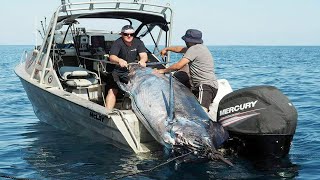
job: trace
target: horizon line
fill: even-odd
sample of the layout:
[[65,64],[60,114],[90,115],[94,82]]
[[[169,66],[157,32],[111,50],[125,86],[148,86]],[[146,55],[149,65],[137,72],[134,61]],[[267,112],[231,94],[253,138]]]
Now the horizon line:
[[[204,44],[207,46],[313,46],[315,47],[320,46],[320,44],[316,45],[309,45],[305,44],[301,45],[293,45],[287,44],[289,45],[283,44],[284,45],[268,44],[265,45],[261,44],[247,44],[249,45],[241,44],[229,44],[231,45],[224,44],[218,45],[220,44],[210,45]],[[26,44],[0,44],[0,46],[34,46],[36,45]],[[173,46],[186,46],[184,45],[178,44],[176,45],[170,45]],[[155,45],[145,44],[145,46],[153,46]]]

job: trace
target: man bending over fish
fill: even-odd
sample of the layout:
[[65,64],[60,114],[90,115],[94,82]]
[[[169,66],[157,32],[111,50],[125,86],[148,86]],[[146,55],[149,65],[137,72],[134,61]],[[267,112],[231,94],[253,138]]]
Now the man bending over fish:
[[155,71],[162,74],[182,69],[185,65],[189,64],[192,86],[191,88],[193,93],[198,99],[198,100],[203,107],[208,113],[209,107],[216,95],[218,90],[218,85],[216,76],[214,70],[214,61],[212,56],[208,48],[203,44],[202,35],[201,31],[194,29],[188,29],[182,39],[185,41],[186,47],[182,46],[177,46],[167,47],[160,51],[162,56],[166,55],[168,51],[179,53],[184,53],[183,57],[176,63],[165,69],[159,69]]
[[[127,25],[122,28],[121,33],[121,37],[114,42],[110,50],[110,56],[109,58],[111,62],[119,63],[119,66],[116,66],[114,70],[118,75],[121,82],[126,83],[128,82],[128,68],[127,70],[128,63],[134,62],[138,56],[140,60],[138,62],[141,66],[146,67],[146,63],[148,59],[144,43],[140,40],[134,37],[135,31],[131,25]],[[111,110],[114,108],[116,101],[116,97],[119,89],[116,82],[112,79],[110,79],[106,88],[107,92],[106,101],[106,106],[107,110]]]

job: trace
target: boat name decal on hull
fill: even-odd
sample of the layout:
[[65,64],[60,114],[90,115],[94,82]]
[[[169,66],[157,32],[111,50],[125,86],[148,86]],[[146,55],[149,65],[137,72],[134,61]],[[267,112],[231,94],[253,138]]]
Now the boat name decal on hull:
[[105,117],[100,114],[96,113],[91,111],[89,116],[94,119],[99,121],[103,122]]

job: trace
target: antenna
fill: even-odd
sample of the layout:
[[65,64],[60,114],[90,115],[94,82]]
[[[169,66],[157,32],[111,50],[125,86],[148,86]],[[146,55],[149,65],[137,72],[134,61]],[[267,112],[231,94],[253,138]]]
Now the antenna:
[[44,38],[40,30],[38,28],[38,31],[40,35],[42,38],[43,40]]
[[37,17],[35,17],[35,32],[34,30],[35,38],[35,47],[37,47],[38,43],[38,34],[36,30],[37,26]]
[[46,18],[45,16],[44,18],[45,22],[44,27],[45,25],[45,31],[47,26]]
[[41,23],[42,28],[43,32],[43,34],[46,34],[45,31],[43,23],[43,21],[40,21]]

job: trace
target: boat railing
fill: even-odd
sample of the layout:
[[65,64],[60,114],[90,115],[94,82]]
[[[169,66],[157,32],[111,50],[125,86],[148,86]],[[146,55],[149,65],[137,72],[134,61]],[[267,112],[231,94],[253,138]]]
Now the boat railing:
[[87,2],[69,3],[63,4],[59,7],[58,12],[70,13],[71,14],[76,11],[82,11],[103,10],[110,10],[114,11],[115,9],[121,11],[121,10],[126,11],[142,11],[156,14],[160,14],[164,16],[166,16],[166,12],[169,11],[171,16],[172,15],[172,11],[170,7],[170,4],[163,5],[153,4],[143,2],[135,1],[131,1],[117,0],[115,1],[93,1]]
[[[118,0],[114,0],[112,1],[96,1],[84,2],[61,4],[56,12],[56,16],[62,13],[66,13],[66,15],[72,15],[75,11],[79,14],[84,13],[92,13],[93,10],[97,11],[106,12],[110,11],[111,12],[118,11],[137,12],[141,12],[153,14],[163,17],[168,22],[169,26],[168,42],[167,46],[171,46],[171,41],[172,31],[171,31],[173,24],[173,12],[171,8],[169,3],[164,5],[154,4],[144,2],[140,2],[137,0],[132,1]],[[167,59],[167,61],[170,61],[170,55]],[[157,42],[159,42],[159,38],[158,40]]]

